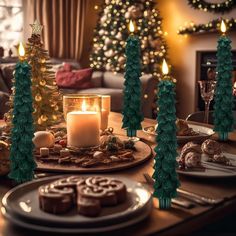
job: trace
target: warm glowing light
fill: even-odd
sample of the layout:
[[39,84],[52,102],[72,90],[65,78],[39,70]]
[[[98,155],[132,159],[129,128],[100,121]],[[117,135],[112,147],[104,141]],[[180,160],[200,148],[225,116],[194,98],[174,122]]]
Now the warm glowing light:
[[83,100],[82,105],[82,111],[85,112],[86,110],[86,104],[85,100]]
[[223,20],[221,22],[221,32],[224,33],[226,32],[226,26]]
[[169,69],[165,59],[163,59],[162,69],[162,73],[165,75],[167,75],[169,71]]
[[25,54],[25,50],[21,41],[18,49],[18,51],[20,56],[23,57]]
[[129,25],[129,30],[132,34],[135,30],[134,24],[132,20],[130,20]]

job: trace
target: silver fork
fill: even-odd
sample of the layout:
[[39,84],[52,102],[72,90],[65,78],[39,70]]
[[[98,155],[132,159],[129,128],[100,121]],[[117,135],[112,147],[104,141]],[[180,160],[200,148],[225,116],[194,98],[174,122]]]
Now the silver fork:
[[[214,205],[218,204],[223,201],[226,199],[220,198],[216,198],[218,199],[212,198],[211,198],[203,196],[190,192],[189,191],[178,188],[177,191],[178,194],[183,197],[193,202],[203,206],[208,205]],[[153,185],[154,184],[154,180],[152,178],[148,173],[144,173],[143,175],[147,182]]]

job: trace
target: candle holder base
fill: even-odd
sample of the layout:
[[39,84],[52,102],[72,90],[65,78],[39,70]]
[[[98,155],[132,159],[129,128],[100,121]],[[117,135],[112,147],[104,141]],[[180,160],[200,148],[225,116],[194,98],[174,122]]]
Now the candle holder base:
[[159,201],[159,208],[162,209],[167,209],[171,208],[171,198],[160,198]]
[[219,139],[222,141],[227,141],[228,139],[228,132],[219,132]]

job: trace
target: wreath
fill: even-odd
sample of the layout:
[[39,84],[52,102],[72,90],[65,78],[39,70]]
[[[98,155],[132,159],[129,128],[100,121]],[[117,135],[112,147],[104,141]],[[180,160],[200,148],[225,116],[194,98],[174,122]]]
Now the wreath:
[[223,2],[219,3],[209,3],[208,1],[202,0],[188,0],[188,4],[195,9],[211,12],[216,13],[223,13],[231,11],[232,9],[236,7],[236,0],[227,0]]

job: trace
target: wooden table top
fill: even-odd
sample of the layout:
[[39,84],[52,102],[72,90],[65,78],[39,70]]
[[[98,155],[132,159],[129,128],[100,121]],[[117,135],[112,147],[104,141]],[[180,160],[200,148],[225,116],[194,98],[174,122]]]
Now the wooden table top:
[[[157,202],[154,198],[154,207],[149,217],[142,222],[129,228],[114,232],[112,235],[133,235],[138,236],[155,234],[156,235],[180,235],[187,234],[199,229],[208,224],[225,217],[235,211],[236,211],[236,179],[202,179],[180,176],[181,188],[199,194],[209,197],[218,198],[226,198],[228,200],[216,206],[197,206],[191,209],[185,209],[174,206],[169,210],[159,210],[157,207]],[[153,157],[150,160],[136,167],[122,171],[116,172],[113,174],[125,176],[144,183],[143,173],[149,173],[151,176],[153,172]],[[42,235],[42,233],[33,232],[22,228],[14,227],[4,220],[0,213],[0,236],[21,236]],[[121,129],[121,124],[122,116],[117,113],[111,113],[109,119],[109,126],[113,127],[116,134],[124,135],[125,131]],[[0,199],[11,187],[11,182],[5,178],[0,178]],[[230,153],[236,154],[236,143],[232,141],[223,143],[223,149]],[[147,135],[140,131],[138,131],[138,137],[146,140],[149,145],[153,148],[155,147],[155,143],[151,143],[148,139]],[[145,119],[143,123],[143,127],[155,124],[155,120]],[[231,133],[231,137],[235,138],[235,133]]]

